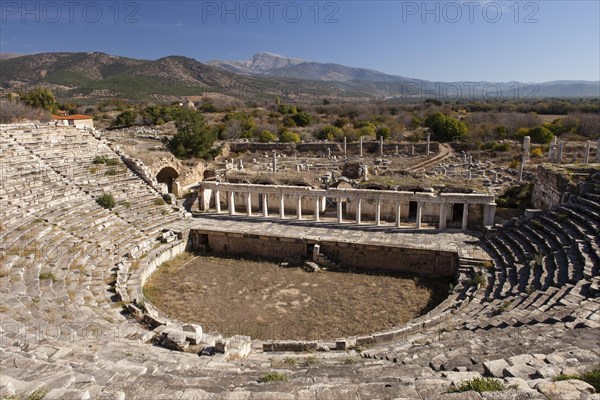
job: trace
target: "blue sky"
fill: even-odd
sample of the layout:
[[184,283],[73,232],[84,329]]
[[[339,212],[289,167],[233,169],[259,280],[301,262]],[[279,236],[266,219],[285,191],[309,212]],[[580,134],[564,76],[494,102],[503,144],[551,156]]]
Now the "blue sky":
[[541,82],[553,80],[600,80],[600,1],[491,1],[313,1],[106,1],[66,0],[29,2],[0,0],[0,51],[26,54],[55,51],[98,51],[137,58],[154,59],[170,55],[183,55],[202,61],[217,59],[243,60],[260,51],[269,51],[290,57],[369,68],[392,74],[416,78],[447,81],[466,80]]

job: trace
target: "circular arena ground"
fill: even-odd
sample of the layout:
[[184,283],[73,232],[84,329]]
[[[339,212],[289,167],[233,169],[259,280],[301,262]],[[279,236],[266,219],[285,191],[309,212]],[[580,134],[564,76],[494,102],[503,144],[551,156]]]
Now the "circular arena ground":
[[427,312],[448,296],[449,279],[419,279],[397,274],[336,272],[326,271],[311,273],[299,268],[284,268],[274,263],[231,258],[205,257],[194,257],[187,254],[164,264],[154,273],[144,289],[145,296],[157,307],[168,315],[182,321],[192,322],[202,325],[205,330],[218,332],[226,336],[241,334],[262,340],[277,339],[302,339],[306,340],[368,334],[397,326]]

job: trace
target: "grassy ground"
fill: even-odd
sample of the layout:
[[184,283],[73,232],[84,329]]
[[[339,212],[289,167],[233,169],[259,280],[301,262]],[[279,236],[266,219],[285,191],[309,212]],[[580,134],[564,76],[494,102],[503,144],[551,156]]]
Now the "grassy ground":
[[153,304],[166,313],[183,321],[199,323],[208,331],[218,332],[225,335],[244,334],[260,339],[297,339],[334,338],[342,336],[365,334],[393,327],[409,320],[430,309],[446,297],[449,282],[445,280],[429,280],[406,277],[335,272],[308,273],[298,268],[283,268],[274,263],[212,257],[199,257],[191,259],[185,257],[164,264],[153,275],[144,288],[145,295]]

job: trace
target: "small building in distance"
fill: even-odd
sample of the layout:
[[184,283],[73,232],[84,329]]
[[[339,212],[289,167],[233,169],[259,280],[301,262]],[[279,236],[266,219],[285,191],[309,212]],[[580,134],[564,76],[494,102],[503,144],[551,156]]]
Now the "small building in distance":
[[93,118],[94,117],[80,114],[76,114],[74,115],[53,115],[52,117],[55,125],[59,125],[72,126],[79,128],[94,128]]

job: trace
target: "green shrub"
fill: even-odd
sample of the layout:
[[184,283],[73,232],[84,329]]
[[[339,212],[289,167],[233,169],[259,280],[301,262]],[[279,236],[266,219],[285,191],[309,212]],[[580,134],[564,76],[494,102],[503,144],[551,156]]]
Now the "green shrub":
[[154,204],[158,206],[161,206],[166,204],[166,201],[162,198],[157,198],[154,200]]
[[581,375],[581,379],[595,388],[596,392],[600,392],[600,365],[597,365],[591,370]]
[[562,381],[575,379],[579,380],[580,378],[580,376],[578,375],[560,374],[554,378],[554,381]]
[[492,150],[498,152],[505,152],[510,150],[510,146],[509,143],[499,143],[492,141],[491,142],[487,142],[481,147],[485,150]]
[[294,357],[286,357],[282,362],[290,367],[296,367],[298,364],[298,359]]
[[304,127],[310,125],[312,122],[312,118],[308,113],[304,112],[298,112],[292,116],[292,118],[297,126]]
[[302,366],[307,366],[314,365],[318,364],[318,360],[316,356],[310,356],[302,360]]
[[277,137],[271,132],[267,130],[265,130],[261,132],[258,137],[259,141],[263,143],[274,142],[277,140]]
[[114,167],[110,167],[105,171],[105,175],[112,176],[118,175],[119,171]]
[[106,165],[110,166],[114,166],[119,165],[119,160],[116,158],[106,159]]
[[342,135],[342,131],[339,127],[329,125],[324,127],[317,133],[317,138],[321,140],[327,140],[332,141],[337,137],[338,137]]
[[508,307],[512,304],[512,300],[507,300],[509,301],[504,301],[501,305],[494,309],[492,313],[493,313],[494,317],[495,315],[499,315],[501,314],[508,309]]
[[115,207],[116,206],[116,202],[113,195],[109,193],[105,193],[96,199],[97,204],[106,209],[111,209]]
[[46,396],[47,392],[47,390],[43,389],[38,389],[31,393],[26,399],[27,400],[41,400]]
[[522,184],[509,187],[497,200],[498,206],[508,208],[516,208],[523,209],[530,208],[532,205],[531,201],[533,189],[533,184]]
[[543,226],[542,222],[536,219],[532,219],[534,220],[531,220],[531,224],[535,227],[539,228],[543,227]]
[[56,276],[51,272],[40,272],[39,276],[38,276],[40,280],[51,280],[52,282],[56,282]]
[[487,285],[487,280],[483,275],[477,274],[471,278],[468,282],[468,285],[471,286],[479,286],[483,287]]
[[555,381],[559,381],[566,380],[575,379],[583,381],[593,386],[596,392],[600,392],[600,365],[597,365],[590,370],[580,375],[571,375],[561,374],[554,378]]
[[108,160],[109,159],[105,156],[95,156],[93,160],[93,163],[96,164],[106,164]]
[[554,136],[552,132],[546,128],[542,126],[536,127],[528,130],[527,134],[529,135],[533,143],[546,144],[551,142]]
[[510,388],[506,386],[501,382],[495,379],[491,378],[475,378],[464,382],[457,387],[450,389],[449,392],[453,393],[473,391],[480,393],[485,392],[504,391]]
[[280,135],[280,139],[279,137],[280,142],[287,143],[299,143],[301,140],[300,136],[296,133],[291,131],[285,130]]
[[260,377],[258,380],[259,383],[263,383],[279,381],[284,382],[288,380],[287,375],[277,372],[271,372]]
[[170,204],[172,204],[172,200],[170,195],[168,194],[164,194],[163,193],[162,198],[165,202],[165,203]]

